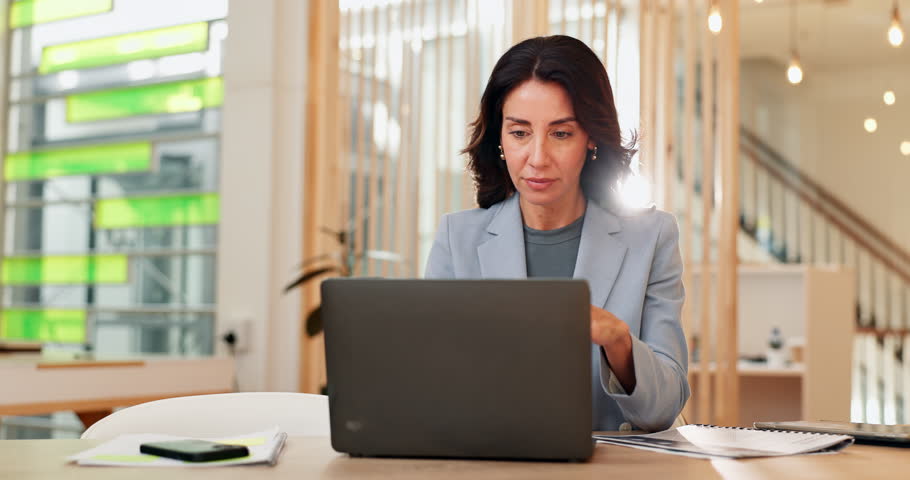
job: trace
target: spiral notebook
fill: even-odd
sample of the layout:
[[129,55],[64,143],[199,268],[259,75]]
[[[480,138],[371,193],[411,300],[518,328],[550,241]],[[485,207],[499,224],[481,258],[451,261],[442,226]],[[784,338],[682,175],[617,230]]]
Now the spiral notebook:
[[707,425],[687,425],[678,428],[652,434],[615,436],[595,435],[594,439],[601,442],[672,454],[703,458],[750,458],[840,451],[854,442],[853,436],[817,433],[757,430],[752,428],[722,427]]

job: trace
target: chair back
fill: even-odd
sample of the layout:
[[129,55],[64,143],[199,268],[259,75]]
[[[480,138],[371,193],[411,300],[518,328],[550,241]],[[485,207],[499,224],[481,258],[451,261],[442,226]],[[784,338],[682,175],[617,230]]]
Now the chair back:
[[121,434],[134,433],[153,433],[195,437],[218,437],[255,432],[277,426],[292,436],[330,436],[328,401],[326,396],[291,392],[241,392],[233,393],[177,397],[149,402],[122,409],[98,421],[82,434],[82,439],[109,439]]

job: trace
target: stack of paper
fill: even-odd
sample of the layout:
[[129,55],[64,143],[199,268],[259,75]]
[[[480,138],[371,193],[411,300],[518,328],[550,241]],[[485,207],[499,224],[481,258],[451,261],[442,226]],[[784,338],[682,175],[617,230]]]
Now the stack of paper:
[[206,440],[235,445],[243,445],[248,447],[250,455],[244,457],[206,462],[188,462],[139,453],[142,443],[190,439],[185,437],[157,434],[132,434],[122,435],[68,458],[79,465],[88,466],[143,466],[166,467],[178,466],[189,467],[202,467],[240,465],[262,463],[275,464],[287,437],[277,426],[269,430],[223,438],[202,438]]
[[815,434],[792,432],[756,430],[749,428],[720,427],[708,425],[687,425],[678,428],[652,434],[640,435],[615,436],[595,435],[597,441],[636,448],[666,453],[702,458],[747,458],[789,455],[838,451],[853,443],[853,437],[845,435]]

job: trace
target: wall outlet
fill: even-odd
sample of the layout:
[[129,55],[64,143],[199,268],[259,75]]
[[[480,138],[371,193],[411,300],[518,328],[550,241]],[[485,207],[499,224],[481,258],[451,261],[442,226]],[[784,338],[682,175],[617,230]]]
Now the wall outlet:
[[237,318],[227,324],[220,337],[222,341],[229,345],[233,340],[233,349],[235,353],[244,353],[248,352],[252,344],[252,319],[247,317]]

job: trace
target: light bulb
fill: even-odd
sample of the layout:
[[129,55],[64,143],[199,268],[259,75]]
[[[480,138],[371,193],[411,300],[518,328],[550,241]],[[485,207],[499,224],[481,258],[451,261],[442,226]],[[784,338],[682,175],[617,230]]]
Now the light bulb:
[[798,58],[795,55],[791,60],[791,61],[787,70],[787,76],[788,80],[791,84],[796,85],[800,83],[803,79],[803,72]]
[[884,91],[883,99],[884,103],[889,106],[893,105],[896,101],[896,97],[894,92],[890,90],[885,92]]
[[711,32],[718,35],[721,31],[723,26],[723,20],[720,11],[719,7],[716,5],[712,5],[709,11],[708,20],[708,27]]
[[902,30],[897,2],[895,2],[892,12],[891,24],[887,32],[889,43],[894,47],[898,47],[902,44],[904,35]]
[[763,3],[764,0],[755,0],[755,3],[759,3],[759,4]]
[[864,126],[865,130],[869,133],[874,133],[877,129],[877,122],[875,118],[866,118],[864,122]]
[[906,156],[910,156],[910,141],[906,141],[901,142],[900,146],[900,150],[903,155]]
[[893,21],[888,31],[888,39],[890,44],[894,47],[898,47],[902,44],[904,35],[901,27],[899,22]]

